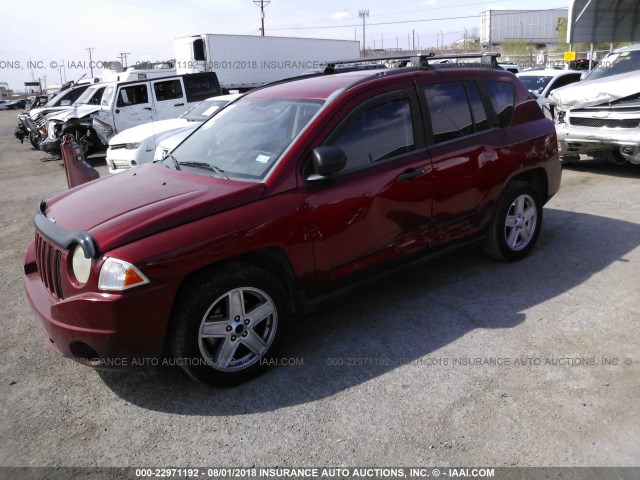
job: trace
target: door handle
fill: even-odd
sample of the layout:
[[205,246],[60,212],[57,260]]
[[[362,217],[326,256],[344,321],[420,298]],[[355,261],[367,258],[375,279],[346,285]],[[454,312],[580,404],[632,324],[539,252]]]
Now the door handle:
[[420,168],[414,169],[409,170],[404,173],[400,174],[397,178],[398,181],[408,181],[413,179],[414,178],[424,174],[426,170],[425,170],[424,166]]
[[174,104],[174,106],[184,106],[184,103],[177,103],[179,104]]
[[147,110],[151,111],[153,109],[150,107],[144,107],[145,110]]

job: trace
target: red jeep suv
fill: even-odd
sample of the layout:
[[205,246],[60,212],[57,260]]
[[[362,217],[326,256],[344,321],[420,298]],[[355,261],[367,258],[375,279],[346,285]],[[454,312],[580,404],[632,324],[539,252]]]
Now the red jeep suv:
[[554,127],[513,74],[476,63],[433,63],[439,59],[420,57],[400,68],[328,69],[328,73],[292,79],[256,89],[221,110],[160,161],[80,186],[41,203],[34,217],[36,232],[25,258],[25,288],[46,343],[61,354],[95,367],[136,366],[168,355],[193,378],[213,385],[237,384],[256,375],[273,361],[293,314],[308,311],[317,301],[391,268],[478,240],[490,256],[509,261],[522,259],[534,246],[542,225],[542,206],[559,190],[561,173]]

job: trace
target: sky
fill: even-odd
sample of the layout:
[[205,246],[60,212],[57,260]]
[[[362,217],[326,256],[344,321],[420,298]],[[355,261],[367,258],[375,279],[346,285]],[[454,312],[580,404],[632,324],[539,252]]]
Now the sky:
[[[91,72],[85,67],[89,62],[89,47],[94,62],[120,60],[120,53],[128,53],[127,64],[145,61],[153,62],[175,58],[173,38],[206,33],[259,35],[261,9],[251,0],[104,0],[97,1],[65,0],[62,7],[45,0],[21,0],[20,5],[21,21],[12,21],[17,15],[3,16],[0,38],[0,82],[7,82],[10,88],[21,90],[25,81],[43,80],[48,86],[75,79]],[[369,15],[366,19],[366,48],[406,48],[414,42],[422,48],[449,44],[464,37],[466,28],[469,35],[480,26],[480,12],[487,10],[512,10],[561,8],[569,6],[569,0],[538,0],[534,2],[522,0],[460,0],[454,3],[447,0],[360,0],[356,2],[329,0],[314,2],[298,0],[271,0],[265,8],[265,34],[273,36],[327,38],[362,41],[363,30],[359,10],[368,10]]]

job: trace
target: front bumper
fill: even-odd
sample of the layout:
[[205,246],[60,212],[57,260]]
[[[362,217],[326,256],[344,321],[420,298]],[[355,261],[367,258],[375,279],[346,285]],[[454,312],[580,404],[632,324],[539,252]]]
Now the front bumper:
[[163,355],[166,331],[174,292],[169,292],[165,284],[149,285],[123,292],[80,291],[76,294],[63,296],[48,290],[35,266],[36,246],[31,244],[25,259],[24,288],[36,320],[37,327],[43,336],[45,344],[61,355],[97,368],[110,368],[145,365]]
[[589,127],[572,125],[565,123],[559,123],[555,125],[558,139],[559,149],[559,155],[577,155],[602,150],[606,150],[619,149],[625,158],[632,163],[640,163],[640,128],[631,128],[627,129],[621,128]]
[[139,165],[140,165],[153,161],[154,150],[147,151],[146,145],[142,145],[136,149],[116,148],[108,147],[106,157],[106,162],[109,168],[109,173],[118,173]]
[[48,137],[39,144],[39,147],[41,150],[51,154],[56,154],[60,155],[60,139],[54,138],[53,139]]

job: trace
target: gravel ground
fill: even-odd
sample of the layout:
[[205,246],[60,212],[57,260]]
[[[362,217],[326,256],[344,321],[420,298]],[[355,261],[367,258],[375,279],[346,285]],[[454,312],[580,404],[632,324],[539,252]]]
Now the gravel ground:
[[[638,290],[640,283],[640,166],[615,167],[589,160],[564,171],[561,190],[545,209],[544,227],[538,244],[531,256],[516,264],[495,263],[473,249],[389,277],[372,287],[334,301],[294,325],[284,354],[291,364],[274,368],[253,382],[231,389],[213,389],[196,384],[172,366],[103,373],[60,358],[43,345],[22,288],[22,260],[34,230],[30,219],[39,201],[67,188],[61,161],[40,162],[45,155],[13,138],[16,113],[4,111],[0,113],[0,301],[2,307],[0,349],[0,466],[417,466],[640,466],[640,306]],[[92,159],[102,175],[108,174],[102,158]],[[98,204],[109,198],[94,198]]]

